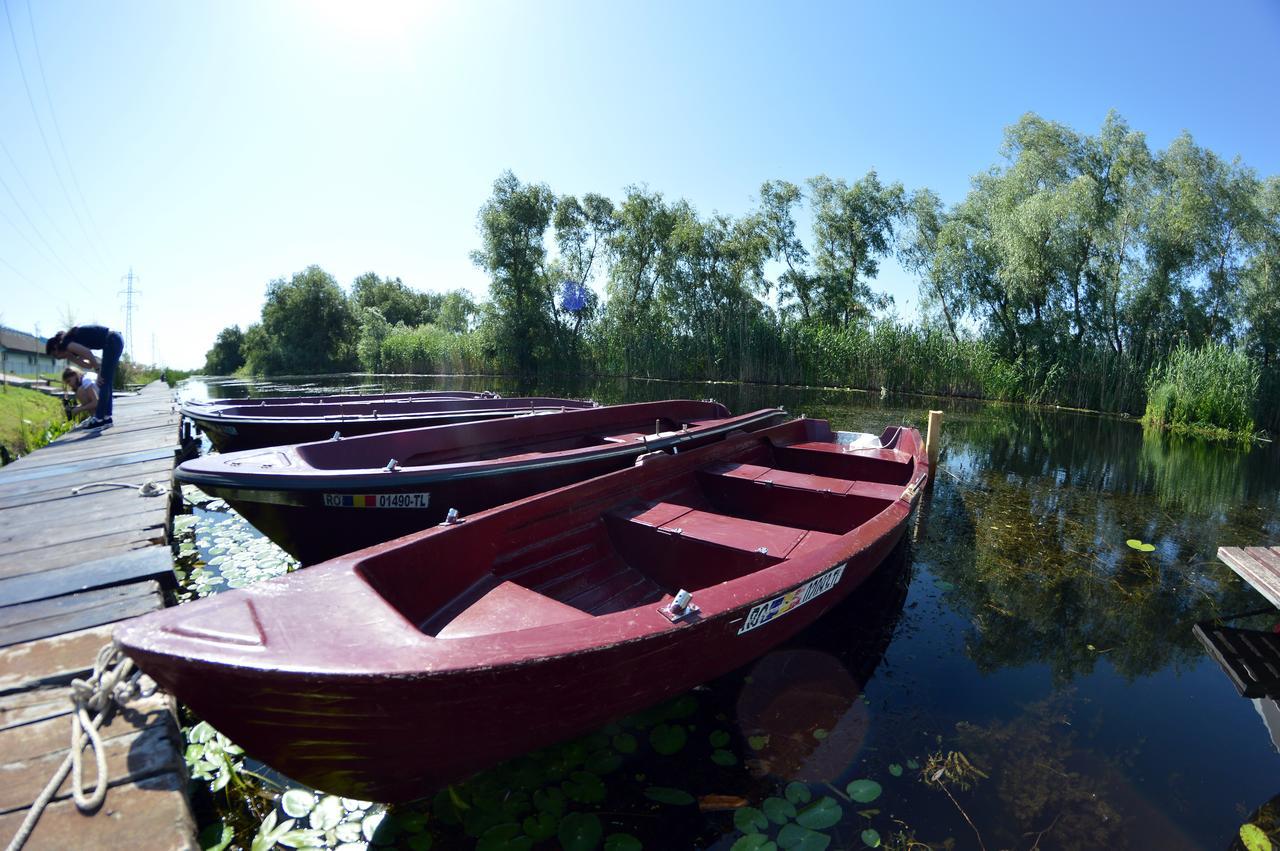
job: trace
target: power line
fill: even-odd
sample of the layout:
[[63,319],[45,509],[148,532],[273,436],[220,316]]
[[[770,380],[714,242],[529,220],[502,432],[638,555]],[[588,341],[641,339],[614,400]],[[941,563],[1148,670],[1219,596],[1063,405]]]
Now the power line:
[[[77,174],[72,161],[67,152],[48,86],[35,28],[30,0],[26,0],[29,26],[41,81],[51,118],[55,128],[55,133],[66,164],[86,216],[96,234],[101,237],[90,208],[79,185]],[[95,243],[95,252],[97,247]]]
[[[0,139],[0,149],[8,159],[15,173],[22,182],[36,207],[49,223],[58,236],[75,252],[76,247],[59,226],[54,218],[44,206],[26,178],[12,154],[4,143],[3,139]],[[10,196],[14,197],[11,191]]]
[[[74,273],[53,248],[40,230],[35,225],[12,191],[7,182],[0,176],[0,183],[31,228],[50,251],[53,257],[72,280],[92,295],[92,290],[81,280]],[[21,229],[17,228],[6,213],[5,217],[18,233],[31,244],[36,247]]]
[[39,286],[5,259],[0,257],[0,264],[4,265],[18,277],[25,281],[33,286]]
[[67,203],[85,238],[97,257],[99,263],[106,269],[105,262],[89,234],[71,198],[54,157],[38,114],[25,72],[25,68],[16,39],[16,34],[8,7],[8,0],[3,0],[3,6],[21,76],[31,110],[45,150]]

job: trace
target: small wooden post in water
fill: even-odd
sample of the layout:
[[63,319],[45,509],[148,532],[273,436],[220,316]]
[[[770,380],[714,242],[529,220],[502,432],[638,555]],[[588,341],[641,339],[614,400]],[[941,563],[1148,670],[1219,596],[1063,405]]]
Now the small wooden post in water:
[[929,415],[926,442],[926,450],[932,480],[932,473],[937,464],[939,454],[941,437],[943,412],[939,410],[930,410]]

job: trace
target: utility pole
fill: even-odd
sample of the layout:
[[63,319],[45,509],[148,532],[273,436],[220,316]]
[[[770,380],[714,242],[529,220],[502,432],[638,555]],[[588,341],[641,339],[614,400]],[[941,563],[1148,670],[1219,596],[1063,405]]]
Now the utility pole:
[[151,366],[153,367],[157,364],[156,358],[155,339],[155,335],[153,332],[151,335]]
[[141,295],[140,291],[134,289],[135,277],[130,266],[128,274],[122,281],[127,281],[126,289],[117,294],[125,296],[125,330],[124,334],[129,360],[134,361],[133,350],[132,316],[134,304],[133,300],[135,295]]

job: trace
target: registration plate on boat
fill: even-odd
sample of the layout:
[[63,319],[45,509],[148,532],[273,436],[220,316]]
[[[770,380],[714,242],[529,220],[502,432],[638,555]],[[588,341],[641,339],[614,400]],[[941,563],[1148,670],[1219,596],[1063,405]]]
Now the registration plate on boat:
[[739,635],[763,625],[819,596],[837,585],[843,572],[846,563],[842,563],[790,592],[754,606],[748,614],[745,622],[738,632]]
[[408,493],[374,494],[324,494],[324,507],[367,508],[389,508],[424,509],[428,507],[430,495],[428,491]]

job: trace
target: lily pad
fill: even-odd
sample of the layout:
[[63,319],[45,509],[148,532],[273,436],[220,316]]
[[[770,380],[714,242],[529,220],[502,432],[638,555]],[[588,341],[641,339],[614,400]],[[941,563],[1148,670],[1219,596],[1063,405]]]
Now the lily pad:
[[1155,546],[1137,539],[1127,539],[1126,544],[1133,549],[1142,552],[1154,552]]
[[716,730],[710,734],[709,741],[713,748],[724,748],[730,743],[730,737],[729,733],[723,730]]
[[208,826],[200,832],[198,839],[202,851],[224,851],[230,844],[234,838],[235,832],[231,826],[223,822],[217,822]]
[[539,811],[548,813],[557,817],[563,815],[565,808],[565,796],[562,790],[555,786],[535,791],[533,795],[533,804]]
[[881,784],[869,779],[859,779],[850,782],[846,788],[846,792],[851,799],[859,803],[868,803],[878,798],[882,792]]
[[558,832],[558,837],[564,851],[592,851],[600,842],[603,832],[602,824],[596,815],[588,813],[571,813],[562,820]]
[[920,764],[914,759],[908,759],[906,762],[906,767],[911,770],[917,770],[920,768]]
[[786,786],[784,793],[787,800],[796,805],[807,803],[812,799],[812,795],[811,791],[807,785],[797,781],[793,781]]
[[1240,827],[1239,832],[1242,844],[1249,851],[1272,851],[1273,845],[1269,838],[1263,830],[1253,823],[1246,823]]
[[562,787],[566,795],[573,800],[583,803],[598,803],[604,800],[606,796],[606,788],[600,778],[593,774],[583,771],[573,772],[570,779],[563,782]]
[[900,764],[892,763],[888,766],[888,770],[891,775],[895,777],[900,777],[903,773],[903,768]]
[[797,824],[787,824],[779,831],[777,842],[780,848],[798,851],[824,851],[830,845],[831,839],[828,835],[808,829]]
[[769,821],[762,811],[756,808],[747,806],[735,810],[733,820],[736,829],[745,834],[760,833],[768,828]]
[[721,748],[714,751],[711,756],[711,760],[718,765],[728,767],[736,765],[738,761],[737,757],[730,751]]
[[602,775],[611,773],[622,766],[623,760],[620,755],[608,750],[600,750],[588,757],[584,767],[593,774]]
[[620,833],[616,833],[608,836],[605,840],[604,847],[604,851],[641,851],[643,845],[640,840],[630,834]]
[[687,733],[682,725],[660,724],[650,732],[650,743],[656,752],[665,756],[670,756],[680,751],[685,746],[687,739]]
[[795,817],[797,812],[794,804],[784,798],[768,797],[762,804],[763,811],[769,820],[778,825],[786,824],[791,819]]
[[812,733],[813,737],[817,740],[821,741],[826,739],[830,732],[823,728],[817,728]]
[[871,848],[878,848],[881,844],[881,838],[879,832],[871,828],[862,831],[861,836],[864,845]]
[[806,807],[797,814],[796,821],[800,826],[815,830],[822,830],[833,826],[841,820],[843,813],[840,804],[828,795],[823,797]]
[[613,737],[612,744],[615,749],[620,753],[625,754],[631,754],[636,751],[638,744],[636,738],[632,735],[628,733],[619,733]]
[[759,751],[767,747],[770,741],[770,735],[754,735],[748,737],[748,745],[754,750]]
[[949,592],[955,589],[955,584],[946,580],[937,580],[935,583],[935,587],[942,592]]
[[525,835],[537,842],[544,841],[556,835],[560,822],[559,815],[548,812],[539,812],[524,818],[522,825]]
[[650,786],[644,790],[644,795],[651,800],[661,803],[681,806],[693,804],[696,800],[693,795],[685,791],[669,787]]
[[756,833],[746,835],[738,838],[731,847],[729,851],[776,851],[777,845],[764,834]]
[[532,848],[533,840],[521,834],[521,825],[508,823],[497,825],[487,830],[481,837],[476,847],[477,851],[528,851]]
[[346,812],[339,796],[329,795],[320,800],[310,815],[310,827],[322,830],[329,830],[334,828],[343,821]]

